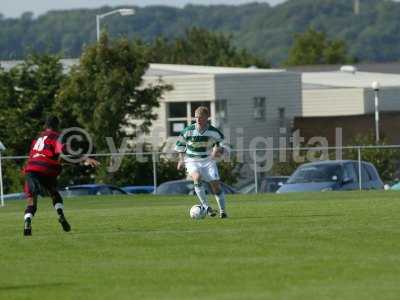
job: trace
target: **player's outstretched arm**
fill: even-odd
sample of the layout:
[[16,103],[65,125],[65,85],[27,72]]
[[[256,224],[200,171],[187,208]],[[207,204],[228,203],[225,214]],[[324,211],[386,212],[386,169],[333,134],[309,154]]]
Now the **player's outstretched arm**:
[[177,170],[181,170],[183,169],[185,165],[184,160],[184,153],[179,153],[179,158],[177,166]]

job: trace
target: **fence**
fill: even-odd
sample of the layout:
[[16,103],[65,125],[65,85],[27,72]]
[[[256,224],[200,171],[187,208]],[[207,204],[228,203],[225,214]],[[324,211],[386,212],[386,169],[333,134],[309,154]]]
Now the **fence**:
[[[360,191],[362,187],[361,161],[366,160],[375,163],[380,175],[386,180],[393,181],[397,175],[397,164],[400,159],[400,145],[380,145],[378,146],[358,146],[324,147],[272,148],[240,149],[230,150],[228,154],[221,158],[221,164],[230,163],[230,167],[221,176],[223,181],[225,176],[236,177],[236,187],[247,184],[254,184],[254,192],[259,193],[260,179],[264,176],[287,176],[300,164],[317,160],[338,159],[350,159],[359,161],[358,175]],[[103,166],[107,166],[106,171],[107,175],[100,176],[91,174],[91,180],[95,181],[99,178],[113,180],[123,172],[122,177],[119,181],[120,185],[124,179],[126,185],[132,185],[139,181],[143,184],[153,185],[156,192],[158,184],[169,178],[165,175],[164,164],[167,162],[170,169],[176,165],[177,157],[175,152],[127,152],[123,153],[114,153],[94,154],[89,156],[95,157],[102,162]],[[27,156],[4,156],[0,155],[0,180],[1,206],[4,206],[3,187],[7,191],[11,191],[6,182],[3,186],[3,177],[17,170],[11,170],[7,173],[7,168],[13,168],[17,165],[21,166]],[[127,162],[125,158],[134,158],[136,166],[146,164],[140,177],[129,178],[129,171],[125,170]],[[77,174],[72,174],[69,182],[79,182],[76,178]]]

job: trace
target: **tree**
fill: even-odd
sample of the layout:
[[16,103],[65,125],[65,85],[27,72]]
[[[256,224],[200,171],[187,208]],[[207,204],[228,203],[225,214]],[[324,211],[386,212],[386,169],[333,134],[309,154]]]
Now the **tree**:
[[194,27],[185,31],[185,36],[169,42],[167,39],[157,38],[151,47],[152,59],[154,62],[165,63],[198,65],[219,66],[242,67],[248,67],[252,66],[261,67],[271,67],[268,63],[250,54],[245,50],[237,50],[232,44],[232,36],[226,36],[222,34],[214,33],[208,31],[204,29]]
[[[230,33],[233,37],[232,42],[238,49],[245,48],[250,53],[279,66],[287,59],[294,32],[304,32],[311,25],[318,30],[323,30],[328,36],[345,40],[352,56],[357,57],[362,61],[389,62],[398,60],[400,49],[399,23],[400,2],[383,0],[363,0],[360,15],[353,15],[353,0],[298,0],[271,7],[268,3],[251,3],[240,5],[212,5],[208,6],[188,5],[182,8],[163,6],[154,6],[142,7],[135,18],[123,18],[113,17],[107,18],[102,26],[106,26],[111,37],[126,36],[130,38],[140,37],[147,42],[151,42],[162,35],[170,40],[183,36],[185,28],[195,26],[214,32]],[[40,53],[46,50],[67,57],[79,57],[85,44],[93,43],[96,39],[93,21],[94,15],[113,10],[118,7],[105,6],[100,8],[51,11],[34,18],[28,13],[18,18],[0,18],[0,60],[24,59],[30,49]]]
[[[362,160],[370,162],[374,164],[383,181],[392,181],[399,176],[398,169],[398,165],[400,161],[400,152],[398,149],[388,148],[361,148],[361,158]],[[384,136],[379,143],[375,143],[375,138],[374,133],[370,132],[365,135],[359,135],[355,137],[351,144],[361,146],[369,146],[374,145],[379,146],[383,146],[388,144],[386,139]],[[358,153],[357,149],[353,149],[345,151],[344,157],[357,160],[358,158]]]
[[[54,107],[55,97],[58,90],[64,77],[61,65],[58,56],[46,55],[30,55],[24,62],[8,71],[0,69],[0,134],[1,140],[7,147],[5,155],[18,155],[22,156],[27,155],[31,141],[42,127],[45,116],[54,112]],[[22,180],[21,170],[25,160],[17,160],[15,161],[6,161],[4,165],[4,172],[5,192],[15,192],[21,190]]]
[[296,34],[293,46],[290,50],[286,65],[290,66],[297,65],[329,64],[333,64],[346,63],[350,61],[346,54],[346,44],[340,40],[328,40],[324,32],[319,32],[310,27],[307,31],[302,34]]
[[114,144],[118,147],[125,137],[134,138],[139,131],[146,132],[151,124],[158,116],[152,110],[159,105],[158,101],[163,92],[172,87],[161,83],[155,86],[142,87],[143,76],[149,64],[149,57],[145,47],[137,42],[132,44],[126,39],[118,39],[111,43],[105,33],[102,34],[100,42],[85,49],[80,59],[80,64],[71,69],[70,76],[61,89],[57,101],[57,106],[64,121],[64,126],[74,126],[79,125],[90,133],[95,146],[100,151],[109,150],[105,137],[112,137]]
[[224,182],[230,185],[233,185],[237,183],[240,176],[240,167],[243,165],[239,163],[235,157],[234,157],[230,160],[222,160],[218,163],[219,173],[220,171],[220,176]]
[[59,58],[56,56],[46,55],[31,55],[21,64],[13,68],[8,72],[0,69],[0,109],[1,111],[0,122],[5,125],[0,127],[0,135],[3,141],[8,147],[13,155],[26,155],[29,149],[31,140],[42,127],[45,116],[54,112],[55,97],[63,79],[65,78]]

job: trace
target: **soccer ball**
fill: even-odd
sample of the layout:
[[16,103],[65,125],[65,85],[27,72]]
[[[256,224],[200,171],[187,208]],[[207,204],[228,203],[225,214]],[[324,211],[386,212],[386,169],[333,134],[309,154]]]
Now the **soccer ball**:
[[194,219],[203,219],[205,217],[206,213],[205,208],[200,205],[196,205],[192,206],[189,212],[191,218]]

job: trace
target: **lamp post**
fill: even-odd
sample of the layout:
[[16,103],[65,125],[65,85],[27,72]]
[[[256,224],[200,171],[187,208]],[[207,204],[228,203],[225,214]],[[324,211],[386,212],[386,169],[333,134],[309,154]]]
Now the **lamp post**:
[[373,83],[372,81],[372,88],[374,91],[374,97],[375,115],[375,129],[376,143],[378,143],[380,139],[379,138],[379,93],[380,85],[378,81],[374,81]]
[[119,9],[108,12],[103,14],[97,15],[96,16],[96,25],[97,43],[100,39],[100,20],[105,17],[114,14],[119,14],[122,16],[127,16],[136,14],[134,9],[122,8],[123,9]]
[[2,142],[0,140],[0,193],[1,207],[4,207],[4,203],[3,186],[2,169],[2,162],[1,153],[6,149]]

